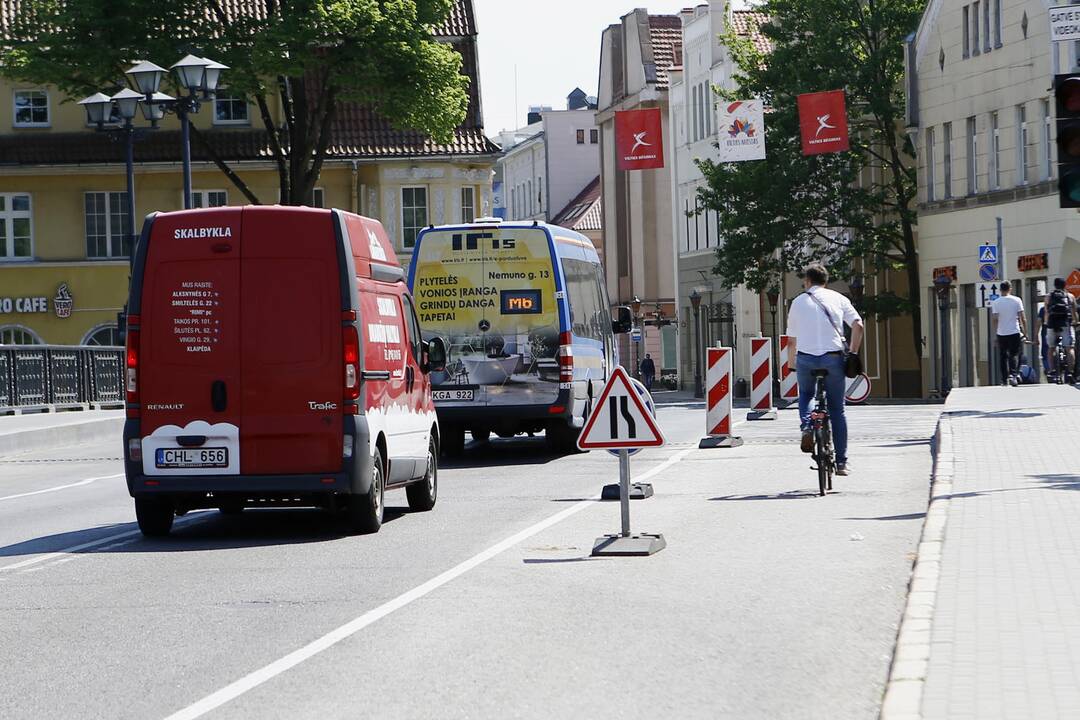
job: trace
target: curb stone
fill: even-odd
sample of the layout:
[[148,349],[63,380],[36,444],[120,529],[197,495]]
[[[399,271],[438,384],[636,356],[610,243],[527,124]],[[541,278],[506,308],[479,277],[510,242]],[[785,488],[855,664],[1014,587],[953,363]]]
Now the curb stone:
[[927,675],[931,645],[932,618],[937,596],[940,564],[955,470],[950,414],[945,413],[940,418],[936,435],[936,452],[929,504],[909,586],[909,592],[901,622],[879,720],[922,720],[921,703]]
[[0,433],[0,457],[51,449],[57,449],[85,443],[115,440],[117,449],[121,448],[121,440],[125,418],[119,417],[94,419],[78,422],[14,432]]

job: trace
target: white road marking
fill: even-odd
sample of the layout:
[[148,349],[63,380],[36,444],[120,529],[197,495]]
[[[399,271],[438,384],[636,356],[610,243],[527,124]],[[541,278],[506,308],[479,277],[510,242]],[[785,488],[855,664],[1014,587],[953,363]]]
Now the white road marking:
[[[0,567],[0,572],[11,571],[46,562],[74,553],[128,538],[136,539],[142,532],[136,529],[65,548],[61,550]],[[213,512],[197,513],[181,518],[177,518],[174,522],[174,527],[208,519],[213,516]]]
[[90,478],[78,482],[44,489],[35,491],[0,497],[0,501],[10,500],[37,495],[55,492],[66,489],[88,485],[99,480],[104,480],[124,477],[124,473],[110,475]]
[[[312,642],[249,674],[189,706],[170,715],[166,720],[194,720],[244,694],[355,634],[381,619],[423,597],[521,542],[597,503],[597,499],[589,499],[577,503],[521,531],[424,583],[369,611]],[[650,478],[682,460],[686,456],[698,449],[694,447],[682,450],[659,465],[631,479],[640,482]]]

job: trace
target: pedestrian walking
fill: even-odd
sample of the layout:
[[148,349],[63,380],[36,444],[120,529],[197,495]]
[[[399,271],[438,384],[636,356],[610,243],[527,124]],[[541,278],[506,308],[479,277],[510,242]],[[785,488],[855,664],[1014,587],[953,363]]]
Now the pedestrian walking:
[[828,282],[828,272],[820,263],[813,263],[806,268],[804,274],[804,292],[793,300],[788,316],[788,335],[792,337],[788,345],[789,365],[795,366],[799,395],[799,411],[802,452],[813,452],[813,437],[811,428],[810,405],[815,389],[814,370],[825,369],[829,372],[825,379],[826,402],[831,423],[837,462],[836,475],[849,475],[847,451],[847,425],[845,413],[845,341],[842,326],[846,323],[851,329],[850,352],[857,353],[862,342],[864,331],[863,321],[847,297],[825,287]]
[[646,353],[645,357],[640,364],[640,372],[645,386],[647,390],[651,391],[652,386],[655,379],[655,364],[649,353]]
[[[1073,327],[1076,323],[1077,311],[1073,297],[1065,290],[1066,284],[1063,278],[1057,277],[1054,281],[1054,289],[1044,298],[1045,318],[1045,325],[1049,330],[1047,340],[1049,348],[1056,348],[1059,341],[1066,351],[1067,357],[1067,367],[1058,369],[1055,362],[1051,362],[1051,370],[1056,374],[1065,373],[1067,381],[1071,382],[1072,370],[1075,363],[1074,348],[1074,332]],[[1055,356],[1051,351],[1051,361]]]
[[1001,295],[990,307],[994,319],[996,343],[999,351],[999,363],[1002,375],[1002,385],[1017,385],[1018,357],[1026,335],[1024,329],[1026,322],[1022,300],[1011,294],[1011,283],[1004,281],[1000,284]]

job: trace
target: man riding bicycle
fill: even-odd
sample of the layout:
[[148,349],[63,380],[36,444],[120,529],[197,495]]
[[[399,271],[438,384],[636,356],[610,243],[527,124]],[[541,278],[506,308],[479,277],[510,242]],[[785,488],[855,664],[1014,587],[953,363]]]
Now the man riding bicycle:
[[[1072,375],[1071,371],[1075,364],[1073,326],[1076,322],[1077,316],[1076,304],[1070,293],[1065,290],[1066,284],[1064,279],[1059,277],[1054,279],[1054,289],[1045,298],[1046,320],[1045,324],[1048,329],[1048,346],[1050,350],[1050,370],[1055,373],[1063,373],[1068,377]],[[1057,368],[1053,350],[1060,341],[1067,354],[1067,367]]]
[[796,370],[799,395],[799,416],[802,433],[801,444],[802,452],[813,452],[813,437],[811,428],[810,405],[815,389],[814,370],[825,369],[829,372],[825,379],[826,402],[830,419],[836,454],[836,475],[849,475],[847,452],[847,426],[845,412],[845,348],[842,327],[844,323],[851,327],[850,351],[857,354],[863,338],[864,330],[863,321],[847,297],[825,287],[829,280],[828,272],[821,264],[815,263],[806,267],[804,275],[804,292],[793,300],[788,316],[789,362]]

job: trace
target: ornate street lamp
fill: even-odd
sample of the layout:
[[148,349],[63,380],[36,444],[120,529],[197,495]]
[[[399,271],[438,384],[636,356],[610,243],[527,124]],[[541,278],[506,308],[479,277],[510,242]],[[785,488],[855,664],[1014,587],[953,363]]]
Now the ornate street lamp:
[[778,385],[779,381],[779,353],[778,351],[779,335],[777,323],[777,314],[779,299],[779,294],[778,289],[774,286],[769,289],[766,294],[767,299],[771,316],[772,341],[773,369],[774,385]]
[[[951,364],[950,341],[951,337],[950,318],[951,290],[952,278],[947,274],[943,273],[934,278],[934,284],[938,297],[940,314],[941,336],[941,359],[940,392],[942,397],[946,396],[951,390],[951,379],[952,373]],[[1008,373],[1007,368],[1002,371]]]
[[701,398],[704,396],[702,383],[701,370],[701,354],[700,324],[699,313],[702,296],[695,287],[689,296],[693,312],[694,322],[694,331],[693,335],[694,345],[693,370],[694,378],[694,398]]

